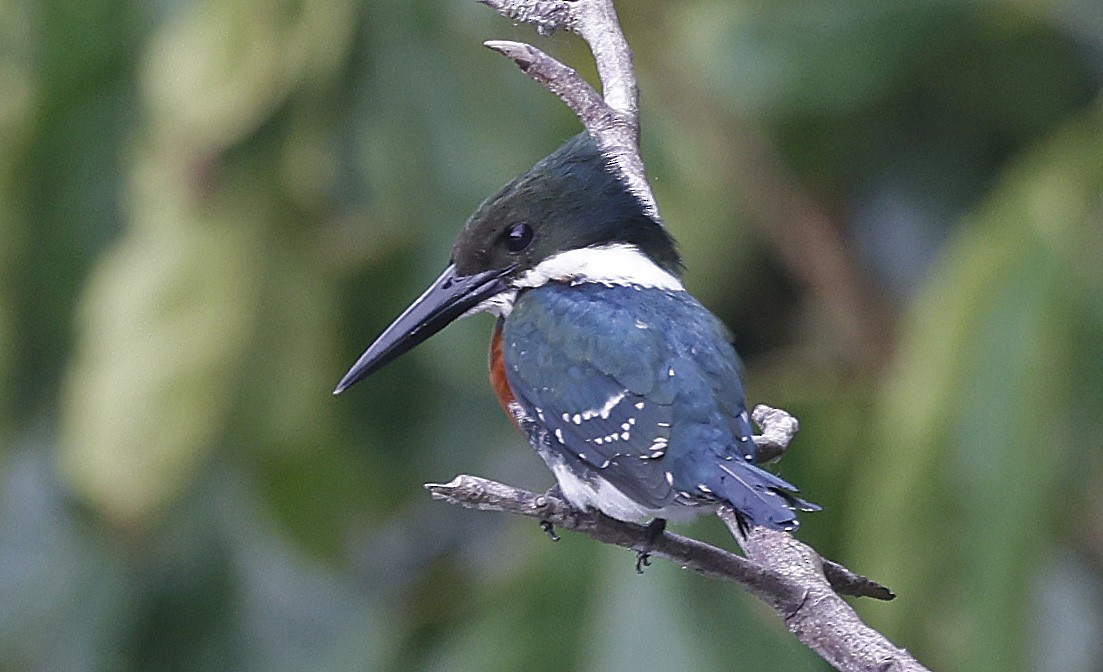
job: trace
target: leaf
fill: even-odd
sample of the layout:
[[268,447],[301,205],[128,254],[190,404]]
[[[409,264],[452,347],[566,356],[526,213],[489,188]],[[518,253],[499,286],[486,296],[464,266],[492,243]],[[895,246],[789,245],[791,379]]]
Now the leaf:
[[352,36],[354,5],[346,0],[310,0],[294,3],[272,3],[249,0],[201,0],[190,5],[189,10],[162,25],[152,38],[141,76],[157,132],[177,138],[192,151],[201,152],[230,145],[255,131],[296,88],[332,75],[335,65],[345,57]]
[[166,167],[172,162],[148,160],[139,167],[133,192],[134,227],[100,263],[85,292],[79,316],[81,341],[64,390],[61,467],[74,488],[105,514],[119,523],[138,523],[155,513],[183,488],[220,429],[237,389],[238,376],[251,334],[256,309],[259,237],[266,214],[245,196],[202,210],[194,207]]

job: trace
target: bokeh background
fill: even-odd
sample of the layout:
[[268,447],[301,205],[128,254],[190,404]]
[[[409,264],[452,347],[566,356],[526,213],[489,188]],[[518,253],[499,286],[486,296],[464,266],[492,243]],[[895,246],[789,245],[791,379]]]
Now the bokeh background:
[[[466,319],[338,399],[329,393],[347,365],[447,262],[450,240],[480,200],[580,129],[566,107],[480,43],[493,37],[531,40],[593,76],[586,47],[571,35],[539,37],[469,0],[0,0],[0,670],[547,670],[822,670],[826,667],[745,594],[660,562],[637,577],[631,553],[568,534],[553,546],[532,521],[431,503],[420,485],[466,471],[542,490],[551,476],[499,412],[484,378],[489,317]],[[863,616],[936,670],[1103,670],[1103,9],[1097,0],[632,0],[619,6],[643,87],[644,154],[661,208],[688,261],[688,286],[731,326],[746,364],[749,397],[796,413],[803,431],[778,468],[825,511],[805,516],[801,539],[897,590],[896,602],[857,604]],[[718,521],[705,519],[681,531],[732,547]]]

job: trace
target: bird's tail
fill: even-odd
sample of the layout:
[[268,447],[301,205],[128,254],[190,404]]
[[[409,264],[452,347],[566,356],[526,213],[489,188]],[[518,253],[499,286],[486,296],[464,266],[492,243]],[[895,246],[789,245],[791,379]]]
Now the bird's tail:
[[821,508],[796,496],[797,488],[786,481],[748,462],[732,460],[718,463],[719,471],[716,481],[710,485],[714,495],[730,504],[743,524],[761,526],[773,529],[791,531],[800,525],[795,511],[817,511]]

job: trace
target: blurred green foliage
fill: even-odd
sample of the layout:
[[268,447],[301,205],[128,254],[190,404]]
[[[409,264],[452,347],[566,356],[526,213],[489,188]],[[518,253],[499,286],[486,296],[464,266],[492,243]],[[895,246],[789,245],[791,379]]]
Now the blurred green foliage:
[[[593,76],[587,52],[571,35],[540,38],[472,2],[412,0],[180,0],[176,2],[0,0],[0,669],[11,670],[824,670],[824,665],[746,595],[659,563],[637,578],[630,554],[570,535],[553,547],[532,523],[429,503],[419,485],[466,471],[542,489],[551,477],[501,415],[485,383],[486,320],[463,321],[337,400],[328,394],[346,366],[444,264],[452,236],[480,200],[579,128],[560,103],[479,43],[492,37],[533,40]],[[803,432],[779,468],[826,510],[806,517],[800,535],[825,553],[895,588],[896,602],[857,605],[865,617],[936,670],[1100,670],[1103,657],[1103,157],[1103,23],[1093,1],[740,0],[634,0],[619,7],[643,85],[645,155],[663,213],[687,256],[690,287],[735,329],[752,401],[785,407],[801,418]],[[732,547],[716,521],[701,520],[687,532]]]

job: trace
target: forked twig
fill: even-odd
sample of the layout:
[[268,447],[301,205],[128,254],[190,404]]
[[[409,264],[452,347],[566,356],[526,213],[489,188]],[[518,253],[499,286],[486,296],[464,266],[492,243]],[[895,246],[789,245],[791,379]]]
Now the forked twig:
[[524,72],[554,93],[578,116],[586,130],[609,159],[629,189],[642,202],[645,213],[657,221],[661,221],[657,205],[647,179],[639,149],[639,109],[638,88],[633,68],[631,51],[624,36],[611,1],[571,0],[479,0],[514,21],[533,24],[543,33],[565,30],[581,35],[592,51],[602,85],[601,95],[574,70],[533,46],[513,41],[487,41],[486,46],[511,58]]

